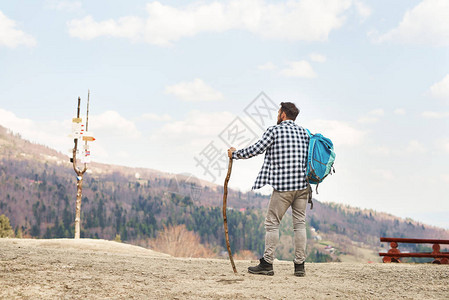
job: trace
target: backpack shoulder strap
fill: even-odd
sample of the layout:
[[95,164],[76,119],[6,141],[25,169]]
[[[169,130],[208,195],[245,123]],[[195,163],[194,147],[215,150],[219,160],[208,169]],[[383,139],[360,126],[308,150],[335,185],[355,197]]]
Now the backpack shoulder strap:
[[306,127],[305,129],[306,131],[310,138],[311,136],[312,138],[312,135],[308,129]]

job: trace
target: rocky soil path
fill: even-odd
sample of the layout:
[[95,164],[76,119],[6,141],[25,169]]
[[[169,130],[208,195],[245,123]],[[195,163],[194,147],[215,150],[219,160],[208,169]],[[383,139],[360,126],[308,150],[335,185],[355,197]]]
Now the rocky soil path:
[[246,270],[248,266],[255,263],[250,261],[235,261],[239,274],[234,276],[229,260],[176,258],[139,247],[110,241],[85,239],[79,240],[60,239],[48,240],[13,239],[0,239],[0,299],[449,299],[449,265],[415,264],[388,264],[376,263],[372,264],[332,263],[306,264],[306,277],[300,278],[293,276],[293,262],[275,261],[275,276],[262,276],[248,274]]

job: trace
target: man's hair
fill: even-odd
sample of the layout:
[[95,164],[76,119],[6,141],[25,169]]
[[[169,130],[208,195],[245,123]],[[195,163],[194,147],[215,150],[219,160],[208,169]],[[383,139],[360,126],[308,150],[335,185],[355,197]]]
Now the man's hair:
[[288,119],[290,119],[294,121],[299,113],[299,110],[294,103],[288,102],[281,102],[281,111],[285,113]]

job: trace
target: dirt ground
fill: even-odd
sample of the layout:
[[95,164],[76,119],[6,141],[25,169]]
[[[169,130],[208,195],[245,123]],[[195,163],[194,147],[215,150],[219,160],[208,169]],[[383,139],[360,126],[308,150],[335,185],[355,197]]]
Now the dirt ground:
[[247,267],[255,263],[250,261],[236,261],[238,275],[234,275],[229,260],[176,258],[139,247],[110,241],[86,239],[78,240],[61,239],[47,240],[13,239],[0,239],[0,299],[337,299],[449,299],[449,265],[415,264],[390,264],[332,263],[306,264],[306,277],[300,278],[293,276],[293,262],[275,261],[274,268],[275,276],[252,275],[247,273]]

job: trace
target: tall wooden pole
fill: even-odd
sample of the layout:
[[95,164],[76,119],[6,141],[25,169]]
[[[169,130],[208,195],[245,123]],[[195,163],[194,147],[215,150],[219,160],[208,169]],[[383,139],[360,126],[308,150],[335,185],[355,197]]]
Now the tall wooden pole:
[[[76,157],[78,144],[78,138],[75,137],[74,141],[73,156],[72,158],[74,170],[77,176],[77,192],[76,203],[75,226],[75,234],[74,238],[79,240],[80,236],[80,220],[81,208],[82,194],[83,176],[87,169],[87,163],[84,163],[84,167],[81,171],[77,166],[77,161]],[[88,124],[89,102],[90,90],[88,93],[88,98],[86,122],[86,130],[87,132]],[[81,117],[80,116],[80,105],[81,101],[80,97],[78,97],[77,118]],[[87,146],[87,140],[86,143]]]
[[76,208],[75,227],[75,234],[74,238],[77,239],[81,238],[80,237],[80,217],[81,207],[82,193],[82,189],[83,177],[82,175],[77,177],[77,191]]
[[225,179],[224,185],[223,202],[223,214],[224,226],[226,243],[229,256],[234,273],[235,274],[237,274],[237,272],[233,258],[230,245],[228,230],[227,217],[226,212],[227,204],[228,184],[230,177],[232,169],[232,158],[229,158],[229,162],[227,175]]

